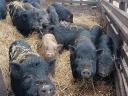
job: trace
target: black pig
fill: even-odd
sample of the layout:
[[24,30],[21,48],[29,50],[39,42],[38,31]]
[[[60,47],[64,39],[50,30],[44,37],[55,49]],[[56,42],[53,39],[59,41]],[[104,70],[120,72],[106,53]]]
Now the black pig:
[[58,3],[54,3],[50,6],[53,6],[55,9],[59,17],[59,21],[65,21],[73,23],[73,14],[66,8],[60,4]]
[[25,3],[29,3],[33,5],[33,6],[37,8],[41,8],[40,4],[40,0],[20,0],[23,1]]
[[58,25],[59,23],[59,18],[57,13],[54,7],[53,6],[49,6],[47,9],[47,11],[49,15],[50,19],[50,23],[54,25]]
[[70,46],[70,57],[71,65],[72,73],[74,78],[89,78],[93,77],[96,73],[96,69],[97,57],[96,57],[97,55],[97,51],[92,41],[91,40],[91,36],[89,32],[85,30],[85,31],[80,32],[80,33],[76,39],[73,45]]
[[90,31],[91,35],[91,38],[94,44],[97,45],[99,39],[102,34],[102,28],[100,26],[96,25],[92,27]]
[[84,31],[82,30],[86,30],[82,27],[78,26],[67,26],[67,27],[59,25],[60,26],[54,26],[52,30],[52,32],[54,35],[58,43],[63,45],[63,47],[68,49],[68,45],[73,43],[77,36],[78,36],[79,32]]
[[10,68],[11,84],[13,90],[16,96],[54,96],[55,94],[55,88],[53,84],[48,77],[49,72],[49,65],[40,57],[36,54],[37,53],[32,52],[30,45],[29,45],[23,40],[18,40],[14,42],[13,42],[10,47],[9,50],[9,64]]
[[[9,7],[10,11],[9,12],[12,19],[12,21],[13,23],[20,32],[23,35],[27,37],[28,35],[34,31],[41,32],[43,32],[46,28],[47,30],[47,28],[49,24],[49,17],[46,11],[39,9],[35,8],[28,3],[23,3],[15,1],[11,3],[10,3]],[[21,6],[18,5],[22,4],[21,5]]]
[[100,39],[99,40],[98,48],[103,50],[104,51],[99,54],[98,55],[98,59],[97,72],[99,76],[104,77],[109,76],[111,73],[113,69],[113,65],[114,67],[113,63],[114,65],[113,61],[112,48],[111,50],[112,46],[111,48],[112,44],[111,46],[112,42],[111,38],[106,35],[102,35]]

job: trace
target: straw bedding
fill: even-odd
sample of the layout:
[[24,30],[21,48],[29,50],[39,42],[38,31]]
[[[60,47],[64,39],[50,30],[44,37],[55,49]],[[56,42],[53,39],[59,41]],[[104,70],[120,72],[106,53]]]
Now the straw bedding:
[[[97,78],[93,80],[92,79],[88,80],[75,80],[73,79],[70,67],[70,60],[69,56],[70,54],[68,50],[64,50],[64,52],[58,56],[56,64],[55,73],[55,78],[51,77],[51,80],[55,83],[57,96],[115,96],[114,93],[113,85],[111,79],[112,78],[109,78],[106,80],[97,79]],[[8,49],[10,45],[14,40],[19,39],[24,39],[31,45],[34,52],[37,52],[38,46],[37,46],[40,42],[41,41],[36,33],[34,33],[30,36],[27,38],[25,38],[21,35],[18,32],[14,26],[12,26],[12,24],[9,15],[6,20],[0,21],[0,56],[1,60],[0,61],[0,68],[1,68],[4,79],[9,95],[10,95],[11,90],[8,66]],[[95,10],[87,11],[87,9],[86,8],[81,11],[80,11],[77,6],[77,9],[72,8],[71,10],[73,11],[75,15],[74,19],[74,23],[78,25],[81,25],[88,29],[89,29],[94,25],[99,23],[99,19],[96,17],[99,17],[99,13],[94,13],[97,11]]]

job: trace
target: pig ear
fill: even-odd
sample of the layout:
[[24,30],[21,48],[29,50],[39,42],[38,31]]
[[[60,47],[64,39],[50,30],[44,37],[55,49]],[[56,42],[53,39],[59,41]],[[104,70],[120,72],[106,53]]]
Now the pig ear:
[[20,78],[21,72],[21,68],[20,64],[11,62],[10,65],[10,69],[12,70],[10,70],[13,75],[14,76],[18,78]]
[[101,54],[103,51],[103,49],[100,49],[96,50],[97,54]]
[[8,12],[9,10],[13,9],[14,6],[12,4],[8,4],[7,7]]
[[10,68],[14,68],[16,70],[20,70],[20,64],[12,62],[10,63],[8,64],[10,64]]

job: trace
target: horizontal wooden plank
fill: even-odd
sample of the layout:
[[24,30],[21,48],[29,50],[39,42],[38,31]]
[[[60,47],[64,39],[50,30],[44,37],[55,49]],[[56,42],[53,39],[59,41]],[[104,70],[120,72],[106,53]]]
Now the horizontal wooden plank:
[[126,44],[127,43],[124,43],[123,48],[122,47],[121,52],[122,58],[124,58],[128,66],[128,50],[125,48],[128,47]]
[[128,3],[128,0],[116,0],[114,1],[120,2],[124,2]]
[[117,96],[121,96],[120,90],[119,86],[120,88],[119,84],[118,75],[117,77],[117,72],[115,70],[114,75],[114,81],[116,82],[114,82],[116,90],[116,94]]
[[121,55],[119,54],[121,53],[117,51],[120,50],[120,49],[122,45],[122,41],[118,32],[119,31],[117,27],[116,29],[113,23],[112,24],[110,18],[106,16],[105,15],[106,19],[105,22],[107,20],[108,25],[107,26],[107,35],[111,37],[113,41],[114,46],[113,44],[114,48],[114,54],[117,56]]
[[124,12],[119,9],[115,7],[111,4],[110,5],[107,1],[103,0],[102,3],[103,8],[106,10],[107,15],[109,15],[116,25],[116,27],[117,25],[120,30],[121,30],[119,34],[121,34],[122,37],[126,42],[128,45],[128,31],[127,33],[128,27],[128,14]]
[[76,3],[81,4],[79,3],[84,4],[91,4],[89,5],[93,4],[94,5],[99,3],[92,0],[84,1],[77,1],[65,0],[55,0],[56,2],[67,3]]
[[106,14],[105,16],[107,21],[109,24],[111,20],[110,19]]
[[123,73],[121,73],[122,78],[125,91],[126,95],[127,96],[128,96],[128,85],[125,77]]
[[105,21],[110,25],[106,26],[110,28],[107,29],[107,35],[108,33],[110,37],[114,39],[117,38],[115,39],[119,39],[119,34],[115,27],[114,26],[111,22],[111,19],[106,15],[105,14],[106,19],[105,17],[106,20]]
[[7,96],[7,92],[5,86],[3,79],[2,73],[0,68],[0,96]]
[[121,65],[123,70],[122,70],[126,79],[127,83],[128,81],[128,67],[124,58],[123,57]]
[[122,57],[124,58],[128,66],[128,59],[127,54],[126,54],[124,49],[122,49],[121,52]]
[[123,81],[121,75],[121,73],[117,65],[117,63],[115,63],[116,73],[118,84],[119,84],[120,96],[126,96],[125,89],[124,88]]
[[110,24],[111,28],[112,28],[115,35],[119,38],[119,34],[114,25],[112,24]]

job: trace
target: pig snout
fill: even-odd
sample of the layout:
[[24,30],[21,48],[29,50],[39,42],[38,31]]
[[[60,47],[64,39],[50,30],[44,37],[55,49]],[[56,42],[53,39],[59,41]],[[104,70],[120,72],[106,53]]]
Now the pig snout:
[[99,76],[103,77],[107,77],[110,73],[109,71],[104,68],[105,69],[101,70],[100,69]]
[[103,73],[99,73],[99,76],[104,77],[108,76],[108,74]]
[[47,53],[48,57],[49,58],[53,58],[54,56],[54,54],[52,53]]
[[48,28],[49,24],[42,24],[42,26],[44,29]]
[[53,85],[43,85],[40,91],[40,94],[43,94],[40,96],[54,96],[55,94],[55,89]]
[[55,57],[54,53],[47,53],[48,61],[55,61]]
[[32,30],[38,31],[42,29],[42,26],[32,26]]
[[87,78],[91,77],[91,71],[89,69],[85,69],[81,72],[81,76]]

